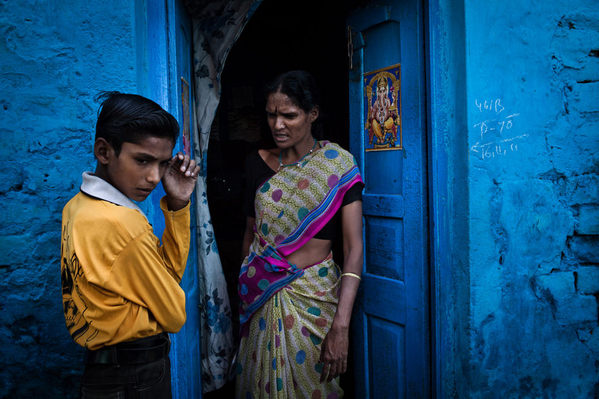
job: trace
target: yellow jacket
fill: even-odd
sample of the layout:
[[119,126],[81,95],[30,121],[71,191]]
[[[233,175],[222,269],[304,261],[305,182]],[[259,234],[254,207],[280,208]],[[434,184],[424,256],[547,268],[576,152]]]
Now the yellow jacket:
[[167,210],[165,198],[160,202],[166,225],[161,245],[142,211],[133,203],[107,182],[90,174],[84,174],[81,192],[71,199],[65,207],[62,214],[61,267],[63,306],[66,324],[74,340],[80,345],[92,350],[121,342],[156,334],[163,331],[177,332],[185,322],[185,294],[179,285],[186,265],[190,239],[190,219],[189,204],[184,208],[175,212]]

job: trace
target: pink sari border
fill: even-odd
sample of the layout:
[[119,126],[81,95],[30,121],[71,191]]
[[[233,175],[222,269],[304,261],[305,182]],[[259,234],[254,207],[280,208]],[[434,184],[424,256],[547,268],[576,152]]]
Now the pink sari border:
[[[288,243],[284,241],[277,247],[277,251],[284,256],[287,256],[294,252],[315,236],[331,219],[335,215],[342,203],[344,195],[350,188],[359,183],[363,184],[363,181],[356,167],[347,173],[345,177],[353,175],[348,182],[343,182],[343,178],[339,181],[343,183],[338,186],[333,198],[324,210],[319,207],[312,211],[311,214],[316,214],[321,213],[320,216],[316,215],[314,221],[309,224],[298,238]],[[308,217],[312,216],[309,213]],[[299,225],[298,229],[302,227]]]

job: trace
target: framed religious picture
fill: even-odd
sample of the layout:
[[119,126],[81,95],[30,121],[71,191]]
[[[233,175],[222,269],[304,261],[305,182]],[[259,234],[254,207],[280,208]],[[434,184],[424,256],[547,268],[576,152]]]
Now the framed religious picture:
[[399,150],[403,148],[402,143],[401,98],[401,72],[400,63],[388,67],[370,72],[364,74],[364,91],[365,141],[364,145],[365,151]]

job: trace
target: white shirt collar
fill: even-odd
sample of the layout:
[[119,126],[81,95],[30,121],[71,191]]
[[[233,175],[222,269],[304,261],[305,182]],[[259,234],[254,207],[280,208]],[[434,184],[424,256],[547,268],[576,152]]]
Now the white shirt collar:
[[141,209],[141,208],[108,182],[99,177],[94,175],[90,172],[84,172],[82,175],[82,183],[80,189],[84,193],[96,198],[110,202],[117,205],[126,207],[138,211],[147,219],[147,217]]

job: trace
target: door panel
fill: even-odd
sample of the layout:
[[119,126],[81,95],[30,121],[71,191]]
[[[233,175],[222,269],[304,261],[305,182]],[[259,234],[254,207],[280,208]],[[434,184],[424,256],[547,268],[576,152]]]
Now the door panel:
[[[353,52],[349,86],[350,98],[350,147],[362,170],[366,185],[363,198],[365,261],[362,286],[356,304],[352,329],[355,372],[355,390],[357,398],[422,398],[430,396],[429,313],[427,231],[425,99],[422,21],[422,11],[420,2],[388,0],[386,5],[373,5],[357,10],[349,16],[348,23]],[[381,143],[372,135],[373,123],[368,113],[378,92],[368,97],[366,87],[372,84],[365,77],[399,64],[399,78],[388,91],[398,84],[398,95],[394,102],[400,122],[396,123],[400,147],[384,148],[384,143],[373,149],[372,142]],[[385,132],[391,132],[387,126],[380,123]]]
[[[191,20],[184,7],[183,0],[170,0],[166,1],[149,1],[146,6],[147,29],[148,77],[149,96],[176,117],[179,123],[181,133],[173,152],[182,151],[190,152],[191,127],[193,122],[193,91],[191,71],[192,63],[191,51],[192,39]],[[197,275],[197,226],[193,204],[191,210],[191,246],[186,268],[181,284],[186,294],[186,322],[178,333],[170,335],[172,342],[170,357],[171,361],[173,398],[202,398],[200,355],[199,297]],[[165,192],[160,184],[152,193],[150,199],[154,208],[152,224],[155,234],[160,238],[164,229],[164,217],[159,210],[159,202]],[[194,194],[192,202],[197,201]]]
[[405,397],[405,374],[404,363],[400,360],[405,358],[404,350],[405,346],[405,332],[403,328],[397,328],[397,323],[390,322],[386,319],[371,316],[368,320],[368,330],[371,350],[369,356],[369,363],[372,365],[376,363],[381,363],[388,366],[383,370],[371,368],[371,374],[378,373],[377,383],[372,385],[371,398],[401,398]]
[[404,275],[403,238],[403,224],[400,219],[378,217],[370,215],[365,221],[365,236],[366,272],[375,275],[405,282]]

